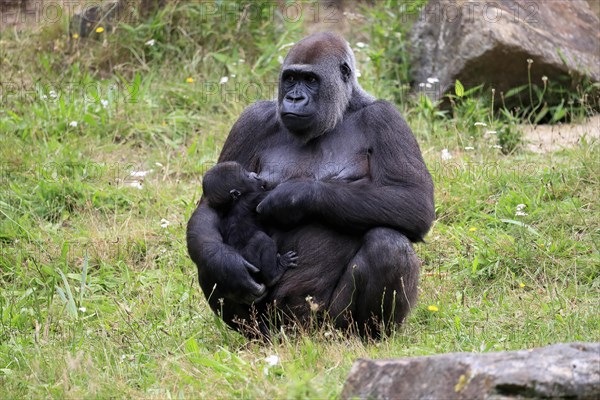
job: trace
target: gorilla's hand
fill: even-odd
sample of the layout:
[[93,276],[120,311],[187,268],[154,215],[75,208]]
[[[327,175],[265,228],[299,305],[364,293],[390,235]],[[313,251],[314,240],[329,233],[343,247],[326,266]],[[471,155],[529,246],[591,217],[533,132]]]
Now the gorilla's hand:
[[260,270],[246,260],[236,251],[228,247],[223,247],[220,252],[222,256],[208,259],[207,263],[218,277],[217,285],[227,298],[239,303],[248,304],[262,300],[267,293],[266,286],[255,281],[250,273],[258,273]]
[[314,206],[314,202],[318,187],[318,182],[314,181],[290,181],[279,184],[257,205],[257,211],[263,218],[272,219],[279,223],[286,225],[295,225],[310,214],[311,210]]

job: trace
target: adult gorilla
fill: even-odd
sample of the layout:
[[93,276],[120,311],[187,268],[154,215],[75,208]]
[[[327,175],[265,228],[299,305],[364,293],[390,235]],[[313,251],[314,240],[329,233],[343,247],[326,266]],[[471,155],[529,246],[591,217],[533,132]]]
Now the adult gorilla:
[[298,267],[288,270],[270,291],[255,277],[256,268],[243,259],[238,252],[224,243],[218,229],[220,216],[202,200],[188,223],[187,240],[190,256],[198,267],[200,284],[212,308],[231,326],[238,329],[257,315],[259,321],[270,305],[288,316],[303,322],[317,309],[326,313],[340,329],[355,326],[362,335],[377,335],[382,325],[388,327],[403,320],[416,300],[419,264],[410,242],[422,241],[434,219],[433,183],[412,132],[395,108],[387,102],[375,99],[364,91],[357,82],[354,55],[346,41],[333,33],[316,33],[298,42],[287,55],[281,71],[278,101],[260,101],[247,108],[234,125],[224,145],[219,161],[238,161],[246,170],[255,171],[274,188],[256,208],[267,222],[280,253],[292,250],[298,252]]

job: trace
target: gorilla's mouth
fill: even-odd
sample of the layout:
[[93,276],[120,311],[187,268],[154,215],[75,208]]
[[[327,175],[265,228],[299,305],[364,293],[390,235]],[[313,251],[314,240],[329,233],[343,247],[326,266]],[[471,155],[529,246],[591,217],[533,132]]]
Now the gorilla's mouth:
[[313,118],[314,114],[310,113],[299,113],[286,111],[281,113],[281,119],[283,124],[289,131],[295,135],[300,135],[304,136],[305,133],[309,133],[313,122]]
[[304,114],[299,114],[290,112],[289,112],[282,113],[282,116],[288,118],[286,117],[297,118],[306,118],[310,117],[310,115]]

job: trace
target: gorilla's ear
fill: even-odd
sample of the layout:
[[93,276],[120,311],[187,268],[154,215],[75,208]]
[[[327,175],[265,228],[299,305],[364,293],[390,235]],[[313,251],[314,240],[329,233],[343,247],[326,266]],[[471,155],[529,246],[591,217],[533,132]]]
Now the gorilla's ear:
[[347,63],[345,62],[339,66],[342,74],[342,78],[344,82],[348,82],[349,78],[350,80],[351,73],[351,69]]
[[241,193],[240,191],[236,189],[231,189],[229,193],[234,201],[238,199],[241,195]]

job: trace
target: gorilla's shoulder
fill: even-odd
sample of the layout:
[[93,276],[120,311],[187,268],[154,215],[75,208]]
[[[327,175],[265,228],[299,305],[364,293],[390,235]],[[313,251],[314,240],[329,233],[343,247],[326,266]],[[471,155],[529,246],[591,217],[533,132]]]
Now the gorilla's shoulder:
[[405,124],[404,120],[397,108],[394,104],[388,101],[379,99],[374,100],[364,105],[356,111],[359,117],[358,119],[367,125],[392,124]]
[[275,101],[262,100],[264,101],[258,101],[252,104],[245,109],[240,116],[238,122],[257,123],[263,124],[262,127],[265,124],[276,120],[277,110],[277,105]]
[[271,137],[277,133],[279,128],[279,121],[277,117],[277,107],[275,101],[259,101],[247,107],[242,113],[231,129],[223,147],[219,158],[219,162],[228,161],[237,161],[246,168],[252,169],[251,159],[258,151],[260,146],[264,145],[265,141],[272,141]]
[[391,114],[400,115],[395,105],[390,102],[386,100],[380,99],[376,99],[364,105],[362,109],[364,112],[378,114],[376,115],[387,114],[385,113]]
[[278,131],[279,123],[277,116],[277,106],[275,101],[259,101],[252,104],[245,109],[233,126],[229,136],[234,140],[244,140],[252,136],[253,140],[263,139],[274,134]]
[[414,138],[412,131],[395,105],[389,101],[377,99],[367,105],[356,112],[355,120],[365,131],[370,132],[374,135],[373,137],[385,142],[389,143],[392,138],[413,142]]

